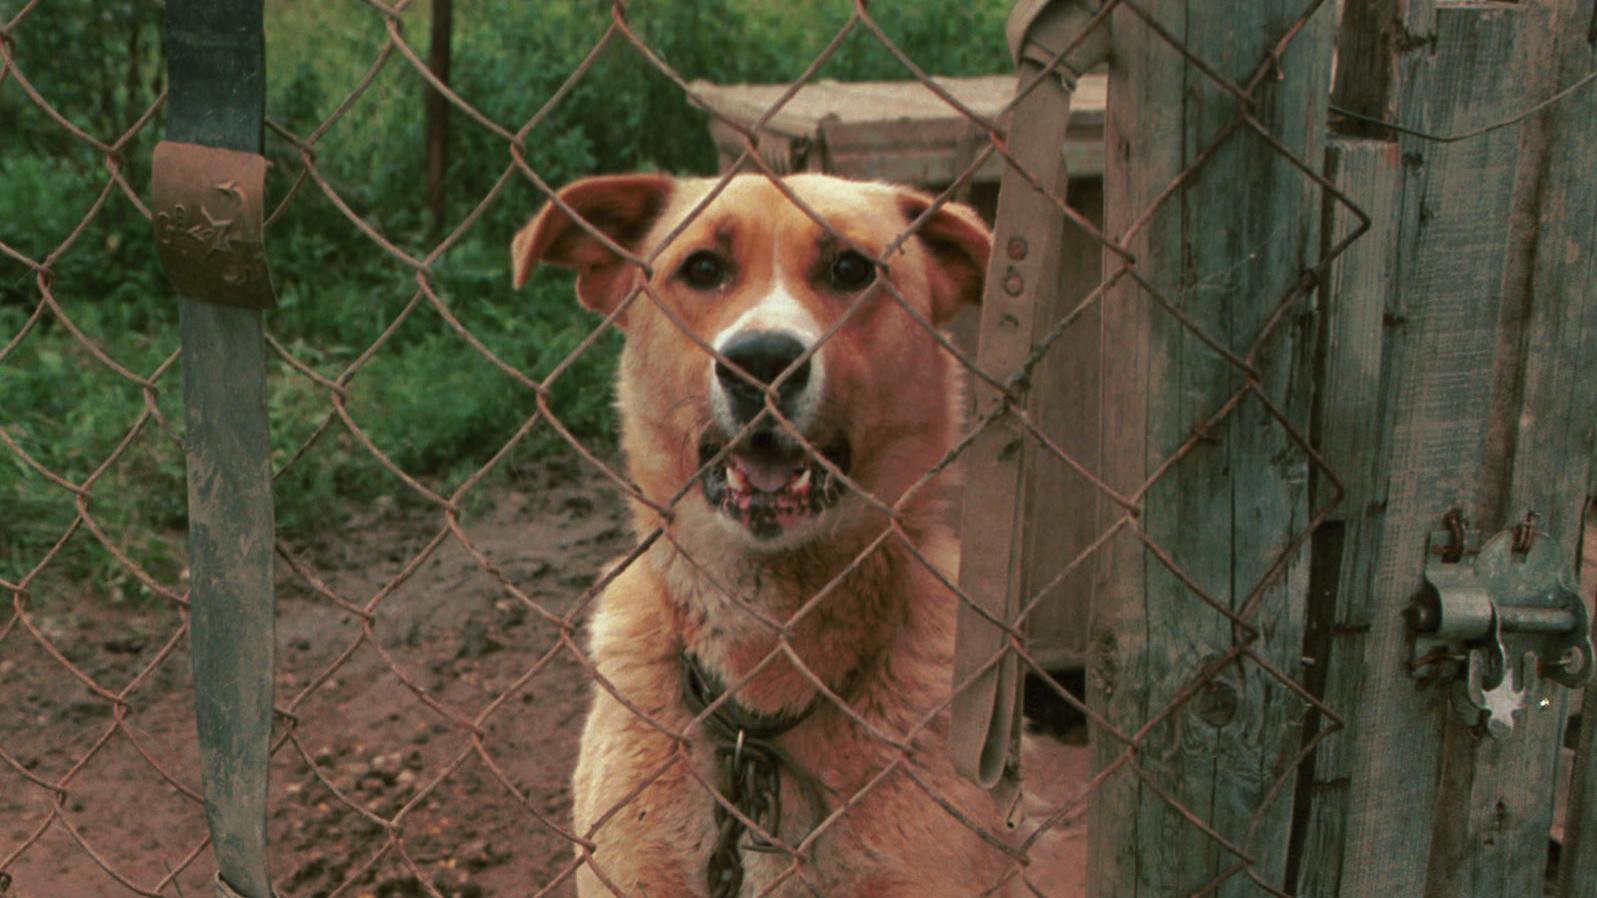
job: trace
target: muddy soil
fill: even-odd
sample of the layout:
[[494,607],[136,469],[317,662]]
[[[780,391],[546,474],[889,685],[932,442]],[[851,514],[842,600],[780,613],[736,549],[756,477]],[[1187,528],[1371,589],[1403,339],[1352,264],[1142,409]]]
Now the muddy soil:
[[[580,660],[581,629],[562,632],[561,618],[585,619],[582,596],[602,566],[632,546],[618,494],[605,480],[576,463],[542,466],[461,525],[471,546],[527,600],[512,596],[446,529],[442,514],[375,510],[346,530],[294,550],[295,561],[279,564],[278,703],[293,716],[280,722],[271,780],[269,831],[273,879],[283,898],[402,898],[437,893],[447,897],[570,895],[569,776],[590,688]],[[68,585],[40,585],[26,616],[0,628],[0,867],[13,877],[4,898],[89,898],[142,894],[177,898],[214,895],[195,752],[187,640],[177,608],[163,604],[111,603]],[[1031,877],[1062,898],[1081,894],[1085,825],[1075,814],[1038,844]],[[1086,750],[1041,738],[1030,749],[1028,776],[1045,798],[1072,796],[1088,776]],[[390,832],[377,818],[397,815],[400,824]]]

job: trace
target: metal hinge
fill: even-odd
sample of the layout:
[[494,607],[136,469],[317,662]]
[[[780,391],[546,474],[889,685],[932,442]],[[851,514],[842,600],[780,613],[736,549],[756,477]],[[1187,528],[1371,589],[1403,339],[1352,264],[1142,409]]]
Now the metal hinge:
[[1447,516],[1448,529],[1429,535],[1424,591],[1406,612],[1414,636],[1411,675],[1425,681],[1453,680],[1454,704],[1465,724],[1500,740],[1512,733],[1515,713],[1523,709],[1543,678],[1574,688],[1585,684],[1593,669],[1593,645],[1587,608],[1571,584],[1570,567],[1554,540],[1543,537],[1534,529],[1534,512],[1521,524],[1483,540],[1455,511]]

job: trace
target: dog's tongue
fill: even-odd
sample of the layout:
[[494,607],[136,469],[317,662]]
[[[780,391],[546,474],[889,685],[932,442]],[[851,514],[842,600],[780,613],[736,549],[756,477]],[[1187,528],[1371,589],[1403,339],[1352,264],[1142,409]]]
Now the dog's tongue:
[[778,492],[790,482],[802,461],[802,456],[770,451],[738,451],[731,454],[731,460],[740,470],[749,484],[760,491],[771,493]]

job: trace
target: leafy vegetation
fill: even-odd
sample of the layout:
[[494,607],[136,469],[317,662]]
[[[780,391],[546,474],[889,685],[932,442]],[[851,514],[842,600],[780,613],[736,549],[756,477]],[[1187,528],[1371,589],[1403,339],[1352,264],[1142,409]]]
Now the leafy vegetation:
[[[105,158],[42,111],[23,89],[23,77],[63,116],[89,135],[113,144],[162,90],[161,6],[152,0],[52,0],[32,7],[11,31],[18,77],[0,78],[0,245],[0,344],[28,332],[0,362],[0,425],[26,456],[75,484],[94,476],[91,511],[109,538],[161,578],[177,574],[172,535],[183,526],[181,365],[163,366],[177,348],[177,311],[138,208],[111,180]],[[330,379],[347,377],[347,408],[362,430],[395,464],[445,495],[490,458],[536,410],[536,395],[478,355],[419,291],[416,272],[357,228],[314,181],[301,180],[301,148],[274,130],[267,141],[272,199],[292,198],[267,235],[280,306],[266,315],[269,333],[301,364]],[[512,166],[506,141],[454,109],[451,120],[445,232],[471,221],[430,268],[436,298],[500,360],[536,380],[546,377],[597,324],[571,300],[569,277],[543,271],[522,295],[510,291],[506,246],[542,198]],[[595,64],[526,138],[528,161],[552,185],[596,171],[712,172],[716,161],[702,114],[618,32],[613,32]],[[393,52],[346,113],[317,135],[309,150],[329,185],[365,224],[417,260],[438,245],[422,196],[425,83],[402,53]],[[610,5],[600,0],[457,0],[452,88],[489,118],[514,132],[549,102],[612,23]],[[728,83],[786,81],[800,75],[855,9],[848,0],[634,0],[627,24],[681,76]],[[333,526],[378,496],[409,493],[331,413],[328,389],[275,355],[269,360],[269,406],[277,465],[297,459],[277,483],[280,528],[299,537]],[[380,60],[388,24],[372,6],[354,1],[275,0],[267,4],[269,115],[275,126],[304,140],[321,129]],[[871,4],[871,16],[927,71],[953,75],[1003,71],[1002,0],[958,4],[908,0]],[[77,516],[74,496],[0,445],[0,578],[20,578],[42,558]],[[608,377],[620,337],[607,333],[555,382],[552,409],[579,439],[602,449],[614,444]],[[903,78],[907,72],[865,28],[855,28],[818,76],[847,80]],[[114,593],[138,585],[82,533],[64,551],[73,569]],[[145,192],[151,150],[165,126],[159,113],[118,152],[132,190]],[[502,473],[563,445],[551,428],[541,425],[499,466]],[[406,9],[401,31],[425,59],[429,8],[423,1]],[[112,369],[107,359],[144,379],[163,372],[152,393]],[[143,430],[108,469],[100,467],[141,419]],[[40,310],[46,289],[72,326]],[[18,0],[0,0],[0,22],[25,8]],[[17,257],[50,262],[46,277]]]

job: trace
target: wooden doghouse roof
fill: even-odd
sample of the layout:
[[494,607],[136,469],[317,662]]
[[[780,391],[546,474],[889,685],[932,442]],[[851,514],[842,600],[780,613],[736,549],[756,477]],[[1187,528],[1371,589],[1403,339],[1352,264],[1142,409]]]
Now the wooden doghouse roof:
[[[923,185],[946,185],[986,147],[981,129],[923,84],[915,81],[847,82],[824,80],[806,85],[759,129],[761,157],[779,173],[813,171]],[[1103,74],[1084,75],[1072,100],[1072,115],[1064,146],[1071,177],[1098,177],[1103,171],[1102,137],[1107,84]],[[691,85],[695,93],[716,114],[745,128],[753,126],[786,92],[788,84],[720,85],[698,80]],[[1007,75],[969,78],[937,78],[937,83],[972,111],[989,118],[996,116],[1015,92],[1015,77]],[[742,135],[712,114],[709,126],[725,168],[743,151]],[[990,155],[976,176],[978,182],[996,182],[1002,160]]]

